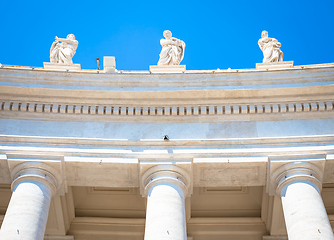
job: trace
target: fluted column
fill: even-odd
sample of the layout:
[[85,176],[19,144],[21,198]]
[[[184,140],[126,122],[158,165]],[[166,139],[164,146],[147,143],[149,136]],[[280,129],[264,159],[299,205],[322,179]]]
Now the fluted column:
[[172,165],[160,166],[162,165],[151,168],[145,172],[142,178],[144,186],[144,193],[147,197],[146,223],[145,226],[145,240],[157,240],[155,239],[164,240],[187,240],[185,209],[185,198],[187,195],[190,182],[190,179],[187,173],[182,169]]
[[334,240],[334,236],[322,198],[320,193],[322,185],[322,170],[312,163],[300,161],[288,163],[278,168],[273,174],[272,178],[275,182],[276,190],[276,194],[281,198],[287,231],[289,240],[310,240],[319,239]]
[[35,162],[26,162],[20,164],[13,169],[12,174],[13,179],[12,186],[12,196],[4,218],[0,232],[0,239],[5,240],[11,240],[15,239],[26,240],[43,240],[48,217],[49,209],[52,196],[56,191],[57,187],[57,180],[53,173],[54,169],[46,164]]

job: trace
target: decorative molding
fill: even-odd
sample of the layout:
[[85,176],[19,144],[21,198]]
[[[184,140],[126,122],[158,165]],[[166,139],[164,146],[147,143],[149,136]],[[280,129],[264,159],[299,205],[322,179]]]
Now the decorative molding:
[[286,236],[280,236],[276,235],[278,236],[263,236],[263,240],[288,240],[288,237]]
[[245,217],[196,217],[189,220],[187,224],[187,229],[188,235],[193,237],[195,239],[210,239],[207,234],[209,233],[209,236],[212,236],[212,239],[261,239],[263,236],[268,234],[265,228],[265,224],[261,220],[261,218],[253,217],[249,218]]
[[11,186],[12,190],[13,191],[16,186],[20,183],[29,180],[35,180],[39,182],[41,182],[48,186],[51,190],[52,191],[52,195],[55,195],[59,185],[56,176],[55,178],[55,174],[57,174],[57,171],[53,169],[49,166],[47,164],[36,162],[23,162],[18,165],[13,169],[11,173],[13,181]]
[[137,194],[137,190],[136,188],[122,187],[124,188],[117,187],[119,188],[105,187],[87,187],[87,193],[90,195],[135,195]]
[[74,240],[74,236],[67,236],[69,235],[63,236],[56,236],[46,235],[44,238],[44,240]]
[[222,105],[187,106],[167,106],[163,107],[143,106],[122,106],[104,105],[62,104],[40,103],[17,102],[11,101],[1,101],[0,111],[11,112],[24,112],[33,113],[56,114],[83,115],[125,116],[184,116],[231,115],[276,114],[280,113],[285,114],[308,112],[334,112],[334,100],[330,100],[326,101],[295,102],[275,103],[242,104]]
[[186,70],[186,65],[149,65],[150,73],[155,74],[164,74],[179,73],[184,73]]
[[[284,146],[288,147],[292,146],[307,146],[321,144],[324,146],[334,145],[334,135],[323,135],[301,136],[275,137],[247,138],[236,138],[228,139],[230,138],[212,139],[169,139],[169,141],[165,141],[162,139],[144,139],[140,141],[124,139],[115,139],[97,138],[91,139],[87,138],[65,137],[26,136],[20,135],[0,135],[0,141],[1,143],[37,145],[44,144],[57,145],[62,144],[68,146],[82,146],[86,147],[91,145],[96,146],[133,146],[145,147],[150,146],[159,146],[178,147],[182,146],[193,147],[212,146],[214,147],[227,145],[230,146],[237,147],[241,145],[253,147],[258,146]],[[319,151],[328,151],[334,149],[331,147],[327,147]],[[317,145],[311,151],[317,151]],[[286,152],[289,149],[285,149]],[[129,153],[130,151],[124,151]],[[223,154],[223,151],[219,152]]]
[[256,69],[264,69],[269,70],[276,69],[293,68],[293,61],[284,61],[280,62],[276,62],[260,63],[256,63]]
[[79,64],[67,64],[57,63],[43,62],[44,68],[44,69],[57,70],[67,70],[65,71],[74,70],[81,70],[81,65]]
[[16,185],[20,182],[26,179],[34,179],[42,182],[48,185],[52,191],[53,195],[64,195],[67,191],[67,184],[66,180],[64,176],[65,172],[64,165],[64,161],[62,156],[50,155],[23,154],[18,154],[8,153],[6,155],[12,183],[12,191]]
[[67,234],[76,236],[78,239],[88,233],[93,236],[93,239],[135,239],[134,235],[139,237],[136,239],[144,239],[145,223],[145,218],[124,218],[86,217],[76,217],[71,224],[71,228]]
[[147,196],[148,192],[151,187],[163,182],[166,183],[166,182],[178,185],[183,191],[185,197],[190,196],[192,192],[192,181],[188,172],[181,168],[177,166],[170,164],[160,164],[152,167],[148,169],[143,173],[141,177],[141,192],[143,196]]
[[[258,166],[254,166],[248,167],[250,166],[246,167],[240,167],[237,169],[232,167],[230,168],[223,167],[221,168],[214,167],[208,168],[209,167],[204,167],[200,169],[201,174],[200,175],[200,181],[217,181],[238,182],[242,182],[257,181],[259,178],[259,172],[260,170]],[[237,176],[242,176],[241,178],[235,177]]]
[[195,186],[206,187],[212,186],[219,187],[234,187],[257,186],[261,186],[265,185],[266,175],[266,164],[269,158],[265,157],[256,157],[251,160],[250,158],[243,158],[223,157],[220,153],[220,157],[213,157],[213,156],[205,158],[206,157],[195,157],[193,161],[194,165],[194,182]]
[[248,192],[248,187],[245,187],[240,186],[236,187],[201,187],[199,191],[199,195],[228,195],[243,194],[247,194]]
[[295,155],[287,155],[269,156],[267,171],[267,191],[271,197],[272,196],[276,195],[280,197],[281,191],[283,187],[292,182],[300,180],[313,182],[318,188],[321,192],[322,187],[324,168],[325,168],[326,156],[325,154],[303,154]]

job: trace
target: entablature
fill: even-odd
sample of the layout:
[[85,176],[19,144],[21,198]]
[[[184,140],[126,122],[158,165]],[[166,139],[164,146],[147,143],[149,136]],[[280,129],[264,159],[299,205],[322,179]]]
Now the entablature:
[[182,168],[186,166],[191,177],[191,182],[194,187],[217,187],[240,186],[266,186],[268,164],[270,164],[270,158],[284,156],[307,156],[317,154],[322,156],[324,166],[323,183],[334,183],[334,147],[333,136],[329,136],[300,139],[300,143],[296,144],[297,138],[283,139],[246,139],[244,146],[241,139],[232,141],[218,139],[216,143],[210,139],[206,145],[204,140],[200,141],[154,141],[133,142],[128,143],[120,141],[107,141],[99,146],[99,140],[95,139],[88,145],[80,145],[80,140],[72,138],[62,144],[58,141],[52,143],[47,137],[43,147],[41,142],[30,143],[26,139],[18,137],[7,137],[1,136],[0,159],[0,184],[11,184],[10,167],[13,161],[17,164],[36,159],[41,159],[46,164],[56,156],[61,159],[65,178],[68,186],[132,187],[140,187],[142,170],[140,171],[142,165],[150,167],[157,165],[174,165]]
[[191,71],[187,74],[142,74],[137,73],[121,74],[100,74],[82,71],[71,72],[43,70],[35,70],[18,67],[11,67],[3,65],[0,69],[0,113],[3,117],[27,119],[35,118],[48,120],[85,121],[89,119],[93,121],[119,121],[150,122],[160,121],[171,122],[186,121],[190,122],[207,121],[212,122],[241,120],[248,121],[256,120],[289,119],[332,118],[334,105],[333,93],[334,89],[334,64],[324,64],[284,69],[268,70],[246,70],[238,72],[224,72]]

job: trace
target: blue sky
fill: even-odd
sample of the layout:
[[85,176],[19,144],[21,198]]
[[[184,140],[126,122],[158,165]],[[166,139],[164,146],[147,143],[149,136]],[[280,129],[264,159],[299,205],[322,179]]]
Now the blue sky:
[[186,43],[185,56],[181,64],[185,64],[188,70],[254,68],[257,62],[262,62],[263,55],[257,44],[261,34],[262,30],[267,30],[270,37],[276,38],[281,43],[285,61],[294,61],[294,65],[314,64],[334,62],[334,0],[318,1],[209,1],[75,1],[2,1],[0,7],[0,64],[42,67],[44,62],[49,62],[49,51],[55,36],[63,37],[72,32],[80,43],[73,59],[73,63],[80,63],[83,69],[96,69],[96,57],[111,56],[116,56],[116,69],[121,70],[148,70],[150,65],[156,65],[161,48],[159,41],[162,37],[163,31],[167,29],[172,31],[173,35]]

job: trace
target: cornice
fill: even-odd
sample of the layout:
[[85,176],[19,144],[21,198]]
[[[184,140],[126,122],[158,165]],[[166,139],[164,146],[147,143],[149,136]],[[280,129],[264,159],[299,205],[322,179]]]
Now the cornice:
[[[251,89],[239,82],[243,89],[222,89],[216,88],[212,89],[205,87],[195,90],[176,90],[170,91],[158,86],[155,91],[149,91],[144,88],[140,89],[135,87],[130,91],[111,89],[97,90],[91,89],[81,90],[75,87],[66,89],[58,88],[39,88],[28,86],[19,86],[1,85],[6,80],[0,76],[0,112],[15,112],[15,117],[19,117],[18,113],[38,113],[43,114],[42,118],[48,115],[54,119],[54,113],[62,117],[74,115],[86,115],[102,117],[106,117],[110,120],[125,117],[130,120],[142,118],[146,119],[154,117],[162,118],[166,116],[170,119],[176,119],[182,117],[201,117],[214,116],[219,118],[224,117],[228,120],[254,118],[272,115],[282,114],[328,112],[332,113],[334,100],[333,96],[334,90],[334,84],[329,86],[327,73],[322,73],[314,79],[316,86],[304,86],[288,87],[279,83],[272,85],[262,85],[255,89]],[[334,69],[329,78],[334,80]],[[202,81],[207,81],[203,75]],[[296,75],[301,78],[305,77]]]
[[269,70],[245,69],[237,69],[229,71],[225,70],[213,70],[187,71],[183,74],[150,74],[150,72],[130,71],[120,71],[119,73],[107,74],[102,71],[87,70],[77,71],[52,71],[41,68],[7,66],[3,65],[0,69],[0,84],[6,86],[22,86],[48,88],[91,90],[126,91],[159,91],[163,89],[167,91],[184,90],[193,90],[206,89],[210,90],[243,89],[275,88],[285,86],[294,87],[304,85],[315,86],[321,84],[333,84],[334,64],[326,64],[299,66],[293,68]]
[[[213,121],[232,120],[267,119],[276,118],[279,113],[282,118],[292,119],[299,116],[292,116],[292,114],[307,114],[300,117],[303,118],[312,117],[312,114],[320,113],[325,117],[333,112],[334,74],[334,64],[325,64],[266,71],[252,70],[246,70],[238,72],[224,72],[191,71],[191,74],[144,74],[140,73],[122,74],[101,74],[78,71],[72,73],[60,71],[32,70],[16,67],[0,67],[0,109],[2,113],[14,113],[8,117],[21,118],[46,118],[54,119],[56,114],[60,118],[91,116],[106,120],[127,121],[150,121],[162,120],[165,116],[167,121],[177,121],[182,118],[195,118],[217,118]],[[32,116],[22,115],[22,113],[35,114],[42,114],[42,116]]]
[[[26,119],[30,119],[35,117],[42,118],[54,118],[56,115],[62,118],[67,117],[73,117],[73,120],[85,120],[74,116],[94,116],[107,118],[109,120],[121,120],[125,118],[130,121],[144,121],[154,117],[153,121],[167,116],[167,121],[174,119],[189,117],[215,117],[212,121],[233,120],[243,119],[248,121],[259,119],[266,120],[271,118],[275,118],[279,115],[281,119],[287,119],[324,118],[333,117],[334,100],[328,99],[329,100],[300,101],[267,103],[229,104],[191,105],[179,105],[151,106],[144,105],[140,106],[126,105],[120,106],[120,105],[98,104],[84,104],[36,103],[24,101],[0,101],[0,114],[4,117],[8,114],[14,114],[14,116],[8,115],[10,117]],[[22,115],[27,112],[30,115]]]

